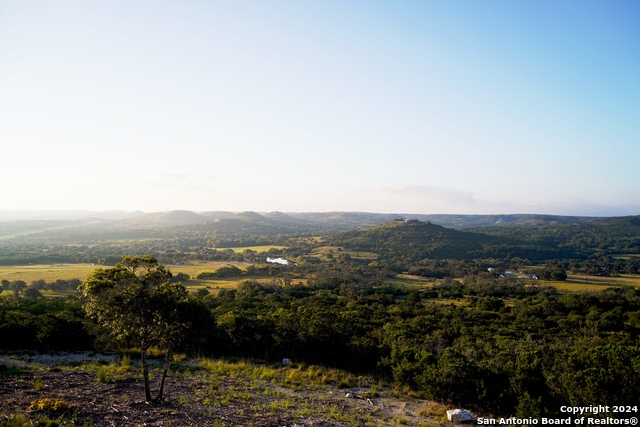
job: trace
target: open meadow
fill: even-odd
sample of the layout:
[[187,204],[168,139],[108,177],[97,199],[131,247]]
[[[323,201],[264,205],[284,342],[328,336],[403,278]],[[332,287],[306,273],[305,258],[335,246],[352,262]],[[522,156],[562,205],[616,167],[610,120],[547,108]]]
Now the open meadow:
[[[0,266],[0,280],[5,279],[9,281],[22,280],[28,283],[37,280],[54,281],[59,279],[66,280],[77,278],[83,280],[96,269],[101,268],[109,268],[112,266],[107,266],[91,264],[52,264],[50,265]],[[232,262],[203,262],[183,265],[168,265],[166,266],[174,275],[181,272],[193,277],[204,271],[214,271],[223,266],[228,265],[234,265],[241,269],[251,264],[248,263]]]
[[261,245],[259,246],[255,246],[233,247],[217,247],[214,249],[219,250],[231,249],[235,253],[242,253],[246,251],[252,251],[257,253],[266,252],[272,249],[279,250],[283,250],[288,248],[286,246],[276,245]]
[[[242,262],[201,262],[179,265],[169,265],[165,266],[175,275],[181,273],[189,275],[191,279],[183,283],[191,290],[207,289],[214,293],[222,289],[236,289],[241,282],[249,280],[261,283],[269,283],[276,282],[277,278],[269,276],[247,275],[200,280],[196,278],[201,272],[212,272],[222,267],[232,265],[243,270],[248,266],[253,264]],[[65,280],[76,279],[83,280],[97,268],[111,268],[107,266],[88,264],[53,264],[50,265],[0,266],[0,280],[14,281],[21,280],[28,284],[38,280],[43,280],[47,282],[54,282],[58,280]],[[47,297],[72,295],[77,292],[70,290],[43,290],[42,294]],[[295,277],[291,280],[291,284],[306,284],[308,279]]]
[[593,276],[569,274],[566,281],[547,281],[539,280],[539,284],[555,287],[560,293],[579,292],[597,292],[612,287],[621,287],[628,286],[640,288],[640,275],[601,276]]
[[106,268],[108,267],[91,264],[52,264],[50,265],[35,265],[13,266],[0,266],[0,280],[6,280],[10,281],[21,280],[28,284],[34,281],[41,279],[50,282],[60,279],[64,280],[77,279],[83,280],[96,269],[102,267]]
[[352,259],[363,260],[375,260],[378,256],[375,252],[357,251],[351,251],[347,250],[342,247],[338,246],[321,246],[314,249],[311,254],[312,256],[325,261],[335,258],[343,257],[347,256]]
[[[90,264],[52,264],[46,265],[0,266],[0,280],[12,281],[21,280],[28,284],[37,280],[44,280],[48,282],[54,282],[60,280],[78,279],[83,280],[97,268],[110,268],[106,266]],[[235,289],[243,281],[250,280],[262,283],[278,282],[276,278],[267,276],[239,276],[202,280],[196,279],[198,274],[207,271],[215,271],[224,266],[233,265],[241,269],[248,267],[252,263],[240,262],[196,262],[188,264],[167,266],[173,274],[182,273],[189,275],[191,279],[184,284],[191,290],[208,289],[212,292],[223,289]],[[579,274],[569,274],[566,281],[560,281],[538,280],[531,283],[540,286],[547,286],[556,288],[560,293],[585,292],[597,292],[610,287],[623,287],[628,286],[640,288],[640,275],[600,276],[591,276]],[[413,289],[430,288],[442,280],[406,274],[400,274],[395,277],[385,279],[386,283],[405,289]],[[73,291],[43,291],[44,296],[63,296],[73,294]],[[292,284],[306,284],[309,279],[295,276],[291,281]]]

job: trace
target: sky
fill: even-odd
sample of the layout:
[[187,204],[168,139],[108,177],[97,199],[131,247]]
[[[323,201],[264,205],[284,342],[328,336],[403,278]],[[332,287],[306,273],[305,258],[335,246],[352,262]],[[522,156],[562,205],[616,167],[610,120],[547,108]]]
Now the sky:
[[372,0],[94,1],[0,0],[0,210],[38,209],[243,211],[282,212],[355,211],[436,214],[481,214],[526,213],[601,216],[639,215],[640,207],[640,2],[633,0],[462,0],[380,1]]

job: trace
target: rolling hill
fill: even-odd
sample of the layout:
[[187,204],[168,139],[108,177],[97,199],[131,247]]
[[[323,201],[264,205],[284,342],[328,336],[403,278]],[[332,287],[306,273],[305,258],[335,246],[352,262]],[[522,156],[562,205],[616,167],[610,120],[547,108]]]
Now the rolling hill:
[[375,252],[381,261],[396,262],[418,261],[425,258],[438,259],[469,259],[474,258],[477,252],[483,249],[486,245],[503,243],[507,240],[483,234],[462,231],[446,228],[432,223],[415,220],[395,220],[388,223],[364,230],[358,230],[340,233],[327,237],[324,241],[331,245],[340,246],[352,251]]

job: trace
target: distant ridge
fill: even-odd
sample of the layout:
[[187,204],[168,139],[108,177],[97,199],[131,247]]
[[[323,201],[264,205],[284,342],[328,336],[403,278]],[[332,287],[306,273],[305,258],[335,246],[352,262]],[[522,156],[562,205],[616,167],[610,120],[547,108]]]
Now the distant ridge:
[[187,210],[177,210],[147,213],[140,211],[129,212],[116,210],[106,211],[74,210],[0,210],[0,221],[51,220],[98,219],[107,220],[121,220],[144,217],[158,224],[167,224],[194,223],[219,219],[235,218],[252,221],[276,221],[286,223],[307,223],[330,224],[339,229],[363,228],[382,224],[398,218],[426,221],[452,228],[465,228],[522,223],[566,223],[607,217],[590,217],[532,214],[504,214],[484,215],[384,213],[335,211],[323,212],[286,212],[274,211],[266,213],[259,213],[252,211],[239,212],[225,211],[213,211],[195,212]]
[[351,251],[375,252],[382,259],[391,260],[400,259],[416,261],[425,258],[445,259],[444,258],[458,259],[473,258],[473,252],[481,249],[484,245],[497,242],[502,239],[477,233],[455,230],[431,223],[417,220],[410,220],[399,219],[368,229],[343,232],[326,238],[326,242],[331,245],[340,246]]

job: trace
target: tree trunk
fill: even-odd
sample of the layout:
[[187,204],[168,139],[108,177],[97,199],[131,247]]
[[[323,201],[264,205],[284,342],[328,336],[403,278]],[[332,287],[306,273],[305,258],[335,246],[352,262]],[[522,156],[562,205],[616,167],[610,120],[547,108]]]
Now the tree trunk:
[[149,374],[147,358],[147,349],[144,343],[140,351],[141,358],[142,372],[144,381],[145,395],[145,400],[148,402],[152,402],[153,400],[151,396],[149,380]]
[[162,401],[164,387],[165,379],[166,378],[172,357],[172,352],[169,348],[166,352],[164,362],[163,371],[160,383],[159,391],[157,396],[156,401]]

